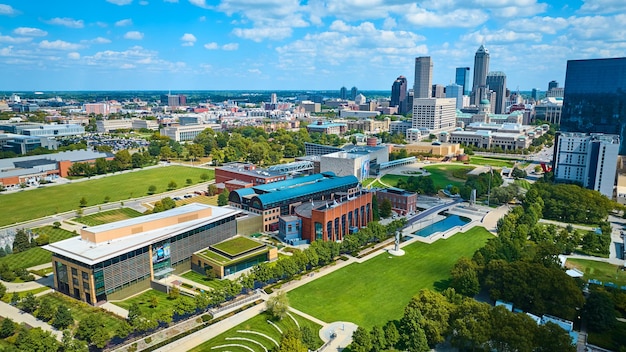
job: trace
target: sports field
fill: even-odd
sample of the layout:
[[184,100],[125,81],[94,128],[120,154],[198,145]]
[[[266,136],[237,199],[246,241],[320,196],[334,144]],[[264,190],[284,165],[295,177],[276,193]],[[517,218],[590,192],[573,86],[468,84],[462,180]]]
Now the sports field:
[[213,180],[215,171],[196,168],[177,166],[168,166],[142,170],[90,180],[7,194],[0,194],[0,203],[2,207],[3,214],[0,218],[0,226],[30,220],[76,209],[79,207],[81,198],[85,197],[88,206],[105,203],[105,198],[109,197],[110,202],[118,201],[137,197],[146,196],[150,185],[156,186],[156,193],[161,193],[167,191],[168,184],[173,180],[179,188],[186,185],[186,179],[190,178],[195,183],[201,182],[200,175],[206,174]]
[[419,242],[404,247],[406,255],[399,257],[381,254],[363,263],[356,263],[315,280],[288,293],[289,300],[293,307],[327,322],[342,321],[349,321],[369,329],[374,325],[381,325],[390,320],[399,319],[410,298],[424,288],[440,290],[446,288],[451,269],[458,258],[462,256],[471,257],[476,250],[484,245],[492,235],[482,227],[475,227],[464,233],[459,233],[448,239],[441,239],[430,245]]

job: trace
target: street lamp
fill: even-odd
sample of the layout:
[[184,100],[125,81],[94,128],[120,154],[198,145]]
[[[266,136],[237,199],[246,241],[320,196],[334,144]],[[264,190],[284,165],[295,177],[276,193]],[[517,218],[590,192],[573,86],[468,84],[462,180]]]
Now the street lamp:
[[488,208],[490,205],[490,195],[491,181],[493,174],[493,170],[491,166],[489,166],[490,170],[490,176],[488,186],[488,197],[487,202]]

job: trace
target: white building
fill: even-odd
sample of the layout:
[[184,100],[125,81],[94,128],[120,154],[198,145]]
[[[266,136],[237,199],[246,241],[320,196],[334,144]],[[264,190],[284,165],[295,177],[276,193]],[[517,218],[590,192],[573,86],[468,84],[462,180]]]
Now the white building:
[[448,131],[453,130],[456,126],[456,100],[452,98],[421,98],[419,99],[414,99],[413,108],[412,127],[415,128],[426,129],[432,133],[443,131]]
[[198,125],[176,125],[162,128],[159,133],[163,136],[166,136],[178,142],[185,141],[192,141],[199,134],[206,129],[212,129],[215,131],[221,131],[221,125],[217,124],[200,124]]
[[555,158],[554,173],[555,181],[580,183],[584,187],[598,191],[609,198],[613,198],[613,191],[615,184],[619,149],[620,143],[619,136],[615,135],[572,133],[558,133],[555,143]]

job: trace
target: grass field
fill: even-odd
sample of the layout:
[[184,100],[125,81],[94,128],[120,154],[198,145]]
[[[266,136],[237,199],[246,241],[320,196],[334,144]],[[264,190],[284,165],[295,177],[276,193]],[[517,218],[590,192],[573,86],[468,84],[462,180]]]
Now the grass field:
[[214,170],[184,167],[180,166],[168,166],[136,171],[97,179],[7,194],[0,194],[0,204],[2,204],[3,215],[0,219],[0,226],[2,226],[43,217],[58,213],[78,209],[81,198],[85,197],[88,206],[105,203],[105,197],[109,197],[110,202],[123,200],[147,195],[149,185],[157,186],[156,193],[166,192],[169,181],[174,180],[179,188],[185,186],[187,178],[191,178],[195,184],[200,182],[200,176],[205,172],[210,179],[214,178]]
[[[21,301],[28,293],[32,293],[34,295],[36,294],[51,289],[48,287],[40,287],[35,289],[24,291],[18,292],[18,295]],[[13,293],[5,293],[1,300],[6,303],[8,303],[12,300]]]
[[205,286],[215,289],[219,289],[225,286],[222,280],[214,279],[210,280],[204,275],[202,275],[194,271],[189,271],[179,276],[184,278],[198,283]]
[[531,188],[531,184],[529,181],[522,179],[516,179],[518,180],[514,180],[514,183],[518,185],[523,189],[529,190]]
[[[281,335],[276,328],[266,321],[271,317],[266,313],[262,313],[236,326],[191,350],[193,352],[217,350],[223,351],[223,348],[215,348],[219,346],[237,344],[247,346],[248,348],[234,346],[228,347],[228,351],[238,352],[263,351],[260,345],[249,341],[241,340],[227,340],[227,338],[243,338],[253,340],[261,344],[268,350],[273,350],[276,346],[271,340],[266,337],[257,334],[237,332],[243,330],[254,331],[268,336],[280,344]],[[299,323],[300,327],[307,326],[309,327],[318,341],[317,347],[321,346],[323,342],[319,339],[318,334],[321,326],[310,321],[298,315],[290,313]],[[291,317],[287,316],[280,321],[274,322],[284,333],[289,329],[298,329]]]
[[[137,303],[142,314],[147,317],[151,317],[161,311],[168,310],[173,311],[175,305],[178,300],[187,300],[193,303],[193,299],[181,294],[177,299],[173,300],[168,299],[168,295],[165,293],[151,289],[126,300],[112,303],[127,310],[128,310],[133,303]],[[150,307],[150,302],[152,297],[156,297],[158,303],[156,307]]]
[[[28,268],[34,266],[51,262],[51,253],[48,251],[39,247],[33,247],[23,252],[10,254],[0,258],[0,263],[6,263],[11,269],[20,268]],[[61,229],[56,229],[51,226],[44,226],[44,227],[32,229],[33,232],[41,234],[42,233],[46,233],[49,235],[51,243],[66,239],[72,237],[77,236],[77,234]]]
[[374,325],[382,325],[391,320],[400,318],[404,308],[411,298],[422,289],[443,289],[447,287],[451,269],[458,258],[462,256],[471,257],[476,250],[484,245],[487,239],[493,236],[483,228],[475,227],[465,233],[459,233],[448,239],[441,239],[430,245],[417,242],[404,247],[406,255],[398,257],[381,254],[363,263],[350,265],[289,292],[288,296],[293,307],[327,322],[340,321],[349,321],[369,329]]
[[[512,168],[514,165],[516,160],[510,159],[505,159],[493,158],[471,155],[469,163],[476,165],[481,165],[485,166],[486,165],[496,167],[507,167]],[[524,157],[520,156],[520,159]]]
[[449,185],[460,187],[465,184],[465,180],[459,177],[455,177],[454,174],[462,174],[464,176],[469,172],[475,168],[473,166],[457,165],[452,164],[450,165],[437,165],[425,166],[424,169],[430,173],[436,188],[441,189],[445,188]]
[[71,220],[77,222],[90,226],[95,226],[109,223],[117,221],[124,220],[136,217],[143,215],[142,213],[130,208],[121,208],[97,213],[77,218]]
[[620,286],[626,285],[626,272],[622,271],[619,266],[608,263],[581,259],[567,259],[566,264],[566,268],[574,268],[578,269],[584,273],[584,280],[593,279],[598,280],[604,283],[611,282]]

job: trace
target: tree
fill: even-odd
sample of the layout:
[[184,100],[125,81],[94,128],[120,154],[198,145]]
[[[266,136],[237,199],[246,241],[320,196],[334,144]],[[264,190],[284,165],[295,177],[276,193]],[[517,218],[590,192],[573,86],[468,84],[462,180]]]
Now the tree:
[[550,352],[555,351],[570,352],[574,352],[577,350],[575,345],[572,344],[571,336],[565,330],[559,326],[549,321],[547,324],[539,326],[537,335],[535,337],[535,343],[536,347],[534,351],[539,352]]
[[452,314],[450,319],[451,341],[452,346],[456,347],[462,350],[466,348],[474,350],[479,349],[488,343],[490,338],[491,330],[490,313],[491,307],[487,304],[471,299],[466,298],[458,305]]
[[61,227],[61,223],[59,221],[55,221],[52,226],[54,227],[52,228],[59,229]]
[[177,188],[177,183],[173,180],[172,180],[168,183],[167,190],[173,190]]
[[200,179],[204,182],[205,182],[209,179],[209,175],[207,173],[203,173],[200,175]]
[[19,303],[20,299],[20,296],[18,292],[13,292],[13,293],[11,297],[11,302],[10,300],[11,305],[15,306]]
[[385,339],[385,333],[382,327],[378,326],[374,326],[371,331],[370,334],[371,346],[372,344],[372,350],[377,351],[382,351],[387,349],[387,343]]
[[455,289],[455,291],[463,295],[471,297],[475,296],[480,291],[480,287],[476,265],[476,263],[467,258],[461,257],[455,264],[451,272],[452,281],[450,286]]
[[13,252],[17,253],[22,252],[30,248],[31,246],[28,234],[26,232],[24,229],[18,229],[15,236],[13,243]]
[[597,332],[609,331],[616,323],[616,313],[613,301],[609,293],[603,290],[596,289],[592,291],[587,299],[582,312],[588,328],[592,331]]
[[46,233],[42,233],[44,234],[41,234],[35,238],[35,242],[37,246],[42,246],[50,243],[49,235]]
[[309,326],[302,326],[301,328],[300,326],[301,339],[304,344],[308,349],[308,350],[313,351],[316,349],[317,345],[317,336],[313,332]]
[[350,350],[356,352],[369,352],[372,348],[372,344],[370,335],[366,329],[360,326],[353,332],[352,338],[352,343],[350,346]]
[[191,178],[187,178],[186,180],[186,184],[189,185],[191,185],[193,182]]
[[174,286],[170,288],[168,295],[168,299],[171,300],[175,300],[179,298],[180,294],[180,289],[176,286]]
[[33,313],[38,307],[39,303],[37,299],[32,292],[30,292],[26,294],[26,296],[21,300],[20,304],[20,308],[26,312],[29,313]]
[[55,311],[51,305],[49,304],[42,304],[37,311],[36,316],[39,319],[43,321],[48,322],[52,319],[55,313]]
[[393,349],[397,346],[396,345],[400,340],[400,335],[394,322],[392,321],[388,321],[386,325],[384,327],[385,338],[386,344],[386,349]]
[[289,309],[289,302],[285,291],[279,291],[269,298],[266,303],[267,311],[271,314],[274,319],[281,320],[285,317]]
[[107,330],[105,321],[100,314],[92,314],[81,320],[76,331],[76,337],[94,345],[99,348],[103,348],[108,342],[110,338],[108,328]]
[[302,340],[300,331],[295,329],[289,329],[281,336],[280,346],[277,350],[277,352],[307,352],[307,347]]
[[150,299],[149,307],[152,308],[156,308],[158,305],[159,301],[157,296],[152,296]]
[[56,352],[60,346],[55,337],[50,332],[44,331],[39,327],[28,330],[21,329],[15,341],[15,345],[19,351],[40,352]]
[[132,165],[132,158],[128,150],[124,149],[125,150],[121,150],[115,154],[114,161],[118,162],[119,164],[121,169],[124,170],[129,169]]
[[4,339],[15,334],[17,324],[12,320],[9,318],[5,318],[0,325],[0,338]]
[[6,290],[7,290],[5,285],[4,284],[0,282],[0,298],[4,297],[5,293],[6,295]]
[[141,316],[141,312],[138,304],[136,303],[132,303],[128,311],[127,320],[132,327],[137,320]]
[[379,213],[381,218],[387,218],[391,216],[392,210],[392,205],[390,200],[388,199],[384,199],[381,203]]
[[150,185],[148,188],[148,194],[151,195],[155,193],[157,188],[156,187],[155,185]]
[[229,195],[229,191],[226,189],[225,188],[223,192],[219,194],[218,199],[218,206],[224,206],[228,204]]
[[61,305],[57,306],[56,314],[54,315],[54,319],[52,325],[56,328],[60,330],[68,328],[74,324],[74,320],[71,312],[66,306],[61,304]]
[[64,330],[62,339],[61,343],[61,347],[63,352],[88,352],[89,350],[87,344],[83,341],[78,339],[74,339],[70,331],[68,330]]
[[424,318],[419,310],[415,305],[410,303],[406,308],[405,306],[404,314],[400,322],[401,340],[403,348],[413,352],[425,352],[430,350],[425,333],[421,325],[424,320]]
[[441,342],[444,341],[449,331],[449,318],[452,308],[452,306],[441,293],[424,289],[411,299],[406,309],[419,311],[423,319],[419,323],[424,332],[429,345],[432,347]]
[[207,192],[209,196],[213,196],[217,194],[218,193],[218,189],[216,185],[214,184],[210,184],[209,186],[208,184]]
[[81,208],[82,208],[86,206],[88,202],[86,198],[84,196],[80,199],[79,204]]

